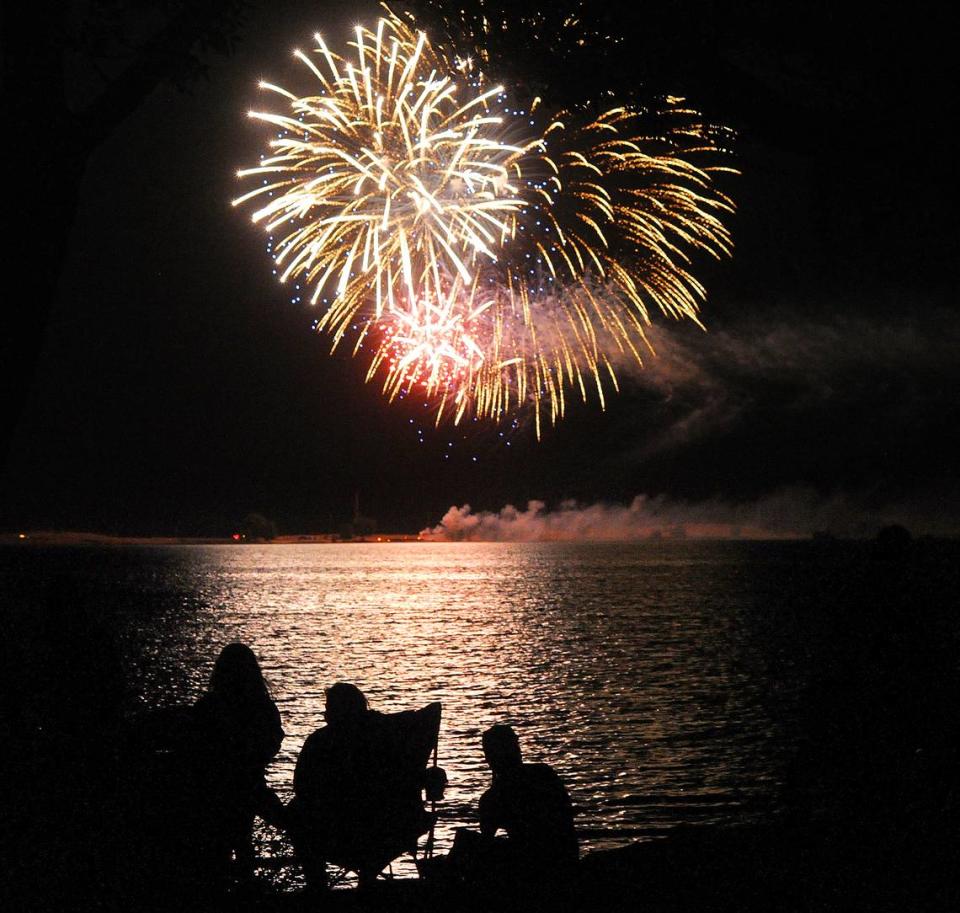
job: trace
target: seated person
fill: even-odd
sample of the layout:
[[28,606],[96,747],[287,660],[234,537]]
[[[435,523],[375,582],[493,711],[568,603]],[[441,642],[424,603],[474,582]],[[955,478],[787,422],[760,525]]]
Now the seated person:
[[194,758],[202,767],[202,795],[198,797],[202,813],[210,818],[210,849],[221,866],[226,866],[232,854],[240,878],[252,879],[255,861],[252,834],[255,814],[274,825],[281,825],[283,809],[281,801],[265,782],[265,770],[279,750],[284,736],[280,715],[253,651],[243,643],[233,643],[223,649],[216,660],[208,690],[193,706]]
[[[502,888],[504,884],[557,885],[571,877],[578,861],[579,851],[570,799],[562,780],[548,764],[523,762],[518,737],[509,725],[494,725],[483,734],[483,747],[485,758],[492,772],[492,785],[481,797],[479,805],[480,833],[459,828],[449,859],[449,866],[453,873],[469,882]],[[501,828],[507,833],[505,838],[495,836]]]
[[282,826],[283,804],[265,781],[265,770],[279,750],[284,734],[279,713],[254,653],[245,645],[236,642],[225,647],[216,660],[207,690],[194,705],[167,707],[130,719],[123,734],[122,761],[123,780],[118,785],[117,808],[122,821],[123,863],[116,876],[132,899],[131,910],[150,905],[172,909],[190,901],[204,907],[227,890],[233,881],[248,882],[254,878],[255,859],[252,832],[256,814],[273,825]]
[[424,768],[439,725],[439,703],[420,711],[387,715],[369,710],[365,695],[353,684],[337,683],[326,691],[325,726],[307,737],[294,772],[294,797],[288,808],[288,827],[310,888],[326,886],[326,861],[358,872],[361,885],[369,883],[390,861],[415,845],[417,839],[429,826],[421,796]]
[[482,734],[484,755],[492,773],[492,785],[481,797],[479,805],[480,831],[485,841],[491,841],[499,829],[506,831],[510,855],[521,865],[532,870],[559,869],[577,864],[579,852],[570,799],[562,780],[549,765],[541,763],[523,763],[518,737],[509,725],[495,725]]

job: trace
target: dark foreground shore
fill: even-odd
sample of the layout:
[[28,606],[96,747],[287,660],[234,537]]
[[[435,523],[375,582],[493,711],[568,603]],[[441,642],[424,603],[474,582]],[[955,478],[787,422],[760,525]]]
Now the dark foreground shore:
[[719,913],[725,911],[744,913],[815,913],[819,911],[919,911],[937,913],[960,910],[960,871],[956,868],[956,831],[920,842],[877,833],[874,839],[853,844],[838,834],[784,825],[756,827],[680,828],[666,839],[586,854],[562,886],[552,883],[515,890],[495,882],[479,888],[418,879],[382,880],[370,889],[340,888],[318,897],[302,890],[279,891],[260,881],[219,899],[181,898],[174,904],[163,903],[158,896],[118,897],[104,884],[94,899],[79,889],[72,896],[40,894],[34,907],[26,897],[6,909],[151,911],[160,913],[300,913],[452,913],[457,910],[466,913],[580,913],[593,910],[602,913]]
[[920,841],[884,833],[855,844],[840,834],[843,828],[831,832],[783,823],[761,827],[678,828],[669,838],[585,855],[569,883],[516,893],[491,886],[486,892],[409,879],[382,883],[366,895],[354,890],[333,891],[321,904],[300,892],[237,898],[232,909],[254,913],[305,913],[320,909],[350,913],[412,913],[416,911],[491,913],[498,911],[600,911],[604,913],[712,913],[716,911],[811,913],[818,911],[953,911],[960,909],[960,876],[955,829]]

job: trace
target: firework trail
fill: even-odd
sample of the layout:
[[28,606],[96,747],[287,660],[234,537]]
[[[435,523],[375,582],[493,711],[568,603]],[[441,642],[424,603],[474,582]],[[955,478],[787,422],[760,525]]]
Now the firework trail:
[[354,353],[371,353],[367,378],[379,377],[389,399],[414,393],[434,404],[437,423],[445,416],[499,419],[532,406],[539,436],[543,417],[558,421],[571,391],[585,400],[593,389],[603,405],[605,383],[617,387],[615,366],[626,357],[641,364],[651,311],[696,320],[705,291],[690,271],[691,255],[700,250],[717,257],[730,253],[730,237],[723,221],[733,205],[714,185],[729,132],[707,125],[678,98],[666,98],[656,110],[578,108],[548,114],[538,100],[515,102],[503,86],[490,85],[469,59],[455,57],[390,13],[371,30],[358,26],[346,57],[336,53],[316,34],[313,50],[294,54],[310,73],[313,94],[297,95],[267,82],[260,86],[283,101],[284,113],[249,112],[271,129],[272,137],[258,165],[237,173],[259,183],[233,203],[258,202],[251,219],[267,230],[280,281],[296,280],[322,312],[315,326],[331,336],[334,350],[348,336]]

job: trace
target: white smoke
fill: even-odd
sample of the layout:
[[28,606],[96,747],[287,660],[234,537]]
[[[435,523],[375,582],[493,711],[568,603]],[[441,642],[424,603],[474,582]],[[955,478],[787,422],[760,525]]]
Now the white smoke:
[[960,323],[946,310],[931,309],[925,324],[839,315],[828,320],[791,320],[778,310],[726,329],[710,328],[706,333],[693,326],[651,327],[646,333],[657,355],[645,359],[642,369],[626,357],[613,364],[620,374],[656,394],[664,410],[665,420],[645,436],[635,451],[640,457],[697,443],[746,422],[754,421],[771,387],[777,389],[777,409],[782,415],[813,416],[845,408],[867,420],[883,407],[885,425],[910,431],[917,417],[950,406],[944,390],[953,388],[956,375],[956,353],[960,340]]
[[871,537],[883,526],[899,522],[917,533],[957,534],[960,524],[945,514],[939,520],[928,504],[916,502],[871,509],[843,495],[823,498],[809,488],[784,489],[749,503],[730,503],[717,498],[698,502],[676,501],[664,496],[650,497],[639,495],[628,505],[598,503],[586,506],[567,500],[551,511],[543,501],[530,500],[525,510],[508,505],[497,512],[474,512],[468,504],[450,507],[438,525],[421,531],[420,538],[429,541],[614,541],[668,538],[720,539],[784,539],[808,537],[818,530],[841,536]]

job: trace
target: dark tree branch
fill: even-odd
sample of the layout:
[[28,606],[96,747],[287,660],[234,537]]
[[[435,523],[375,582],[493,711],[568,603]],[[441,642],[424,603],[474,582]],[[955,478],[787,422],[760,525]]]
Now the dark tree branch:
[[164,81],[176,78],[197,61],[191,56],[194,49],[215,33],[236,24],[245,4],[242,0],[228,4],[219,3],[214,0],[199,0],[185,3],[158,33],[138,49],[135,61],[108,85],[104,91],[80,116],[92,147],[97,145],[138,108],[141,103]]

